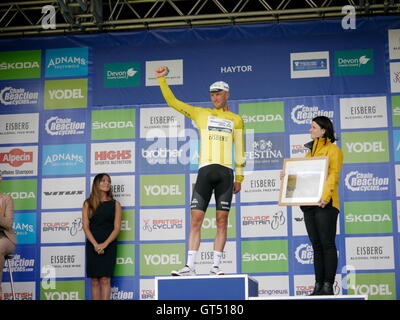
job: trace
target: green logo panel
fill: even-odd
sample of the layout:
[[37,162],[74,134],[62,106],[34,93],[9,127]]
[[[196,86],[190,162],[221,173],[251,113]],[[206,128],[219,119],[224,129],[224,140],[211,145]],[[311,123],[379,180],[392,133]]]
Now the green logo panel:
[[44,109],[56,109],[79,108],[87,108],[88,88],[88,79],[69,79],[67,80],[49,80],[45,82]]
[[117,255],[116,264],[114,272],[114,276],[134,276],[135,272],[135,266],[134,261],[135,253],[135,249],[133,244],[119,244],[121,245],[117,245]]
[[37,210],[37,179],[28,179],[26,180],[3,180],[0,184],[0,193],[9,194],[13,199],[14,210]]
[[133,87],[140,86],[141,74],[141,70],[140,63],[135,62],[125,63],[104,64],[104,88],[110,88]]
[[392,96],[392,125],[397,127],[400,126],[400,96]]
[[134,241],[135,237],[135,229],[134,220],[135,222],[134,215],[134,210],[122,210],[121,230],[118,236],[117,240],[120,241]]
[[[205,219],[204,219],[201,231],[201,239],[214,239],[216,235],[216,207],[209,207],[206,212]],[[236,238],[236,207],[231,207],[228,217],[228,221],[227,238]]]
[[355,274],[355,284],[352,285],[349,276],[347,277],[348,293],[350,295],[367,295],[369,300],[396,300],[396,282],[394,273],[378,273],[374,274],[368,273],[364,273],[362,274]]
[[374,74],[374,54],[372,49],[367,50],[355,50],[335,51],[335,74],[338,76],[365,75],[370,75]]
[[284,101],[277,101],[275,102],[251,103],[239,104],[239,113],[242,117],[244,121],[245,126],[245,130],[254,130],[254,134],[255,133],[284,132],[285,128],[284,123]]
[[257,273],[288,272],[288,240],[263,240],[261,241],[242,241],[241,255],[242,257],[242,273]]
[[40,294],[40,300],[85,300],[85,282],[81,280],[82,281],[45,281],[41,283]]
[[392,205],[391,201],[373,201],[369,202],[344,202],[345,224],[345,230],[346,234],[362,234],[366,233],[371,234],[389,233],[393,232],[392,215]]
[[177,175],[142,175],[140,178],[140,206],[158,206],[181,205],[185,205],[185,175],[175,174]]
[[344,132],[341,134],[342,142],[342,149],[344,153],[344,163],[358,163],[381,162],[388,162],[389,158],[388,135],[387,131],[366,131],[364,132]]
[[40,78],[41,74],[41,50],[33,50],[29,51],[16,51],[0,52],[0,80],[28,79]]
[[172,270],[180,269],[185,263],[185,243],[164,243],[160,244],[142,244],[140,248],[140,276],[165,275],[169,275]]
[[135,138],[135,133],[136,113],[135,109],[117,109],[115,110],[100,110],[92,111],[92,121],[91,134],[92,140],[103,140],[126,139],[131,139]]

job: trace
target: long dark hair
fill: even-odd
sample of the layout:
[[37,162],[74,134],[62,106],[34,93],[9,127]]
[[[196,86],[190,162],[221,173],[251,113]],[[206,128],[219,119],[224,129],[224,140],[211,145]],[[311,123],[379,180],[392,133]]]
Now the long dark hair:
[[[84,200],[88,203],[89,209],[88,215],[90,219],[99,205],[101,201],[99,187],[99,185],[104,176],[106,176],[111,180],[110,176],[106,173],[100,173],[95,176],[92,186],[91,193],[88,199]],[[112,191],[112,187],[107,193],[107,197],[114,199]]]
[[325,129],[325,133],[323,137],[324,138],[329,138],[332,143],[333,143],[338,140],[335,134],[335,133],[332,121],[327,117],[325,116],[318,116],[312,119],[312,121],[316,122],[320,127],[321,129]]

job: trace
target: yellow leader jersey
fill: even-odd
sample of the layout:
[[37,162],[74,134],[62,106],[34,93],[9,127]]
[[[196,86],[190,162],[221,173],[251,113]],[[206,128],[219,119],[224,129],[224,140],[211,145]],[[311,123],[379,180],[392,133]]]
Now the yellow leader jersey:
[[193,120],[198,128],[200,135],[200,159],[199,168],[211,164],[219,164],[233,169],[232,148],[234,143],[235,151],[236,182],[242,182],[244,178],[243,169],[245,165],[244,146],[244,125],[243,120],[240,116],[229,111],[226,111],[222,108],[218,109],[216,108],[212,109],[192,106],[185,103],[175,98],[166,81],[165,77],[159,77],[158,80],[162,93],[168,105]]

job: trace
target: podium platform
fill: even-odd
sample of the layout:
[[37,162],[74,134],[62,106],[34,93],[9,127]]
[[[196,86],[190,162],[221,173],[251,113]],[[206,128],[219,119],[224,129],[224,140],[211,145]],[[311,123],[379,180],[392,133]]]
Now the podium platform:
[[249,300],[368,300],[368,296],[366,295],[328,295],[324,296],[284,296],[262,297],[249,297]]
[[246,300],[250,297],[258,297],[258,282],[246,274],[241,274],[239,275],[205,276],[198,276],[176,277],[172,276],[155,278],[155,299],[158,300]]

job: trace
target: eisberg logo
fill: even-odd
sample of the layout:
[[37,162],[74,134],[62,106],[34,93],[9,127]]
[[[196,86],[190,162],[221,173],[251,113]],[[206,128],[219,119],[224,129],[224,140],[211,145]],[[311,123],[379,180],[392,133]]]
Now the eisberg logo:
[[4,163],[8,164],[13,167],[19,167],[23,165],[25,163],[29,163],[33,162],[33,152],[25,152],[22,150],[18,148],[14,149],[13,149],[6,153],[0,153],[0,163]]
[[55,116],[48,119],[45,124],[45,129],[48,134],[53,136],[76,135],[80,135],[84,134],[85,127],[86,125],[84,121],[80,122],[74,121],[70,118],[62,118]]
[[4,87],[0,92],[0,102],[5,105],[12,105],[33,104],[37,104],[38,100],[39,92],[35,91],[30,91],[24,88],[23,88]]
[[345,180],[345,185],[348,190],[355,192],[381,191],[388,191],[389,187],[389,178],[387,177],[383,178],[374,176],[374,174],[369,172],[367,173],[362,173],[358,171],[351,171],[346,175]]
[[296,260],[300,263],[304,265],[305,264],[313,264],[313,249],[311,245],[307,244],[301,244],[296,248],[295,255]]
[[322,110],[317,106],[311,106],[311,107],[303,105],[297,105],[292,109],[291,114],[291,119],[292,119],[294,123],[301,125],[302,124],[310,124],[313,118],[314,118],[318,116],[325,116],[329,118],[333,118],[335,112],[331,111]]

